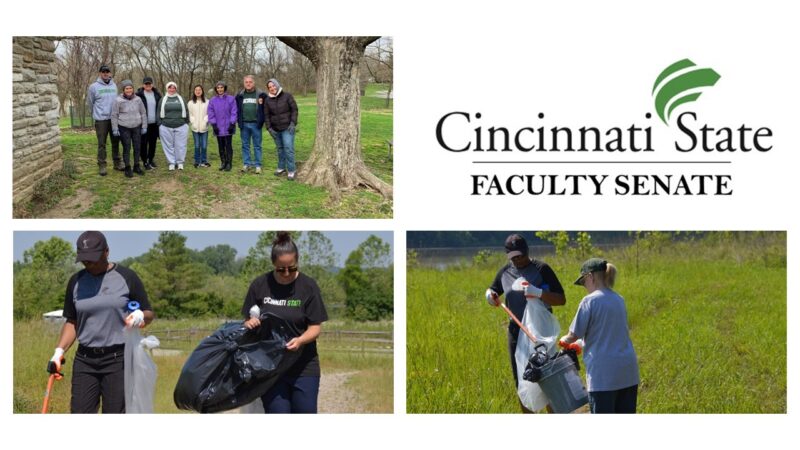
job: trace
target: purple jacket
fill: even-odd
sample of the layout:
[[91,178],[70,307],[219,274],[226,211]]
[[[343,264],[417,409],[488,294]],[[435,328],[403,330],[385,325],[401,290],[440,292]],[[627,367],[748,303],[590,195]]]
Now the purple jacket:
[[209,102],[208,109],[208,120],[210,125],[215,125],[219,132],[218,136],[227,136],[231,134],[228,132],[229,126],[237,124],[237,109],[235,97],[226,93],[222,96],[214,95]]

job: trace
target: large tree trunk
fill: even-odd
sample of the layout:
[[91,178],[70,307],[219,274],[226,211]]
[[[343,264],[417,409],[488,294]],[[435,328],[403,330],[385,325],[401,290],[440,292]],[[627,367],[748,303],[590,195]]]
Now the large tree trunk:
[[359,64],[367,45],[379,37],[278,37],[282,42],[309,58],[317,71],[317,124],[315,144],[311,155],[298,174],[300,179],[308,184],[325,187],[331,194],[334,200],[338,201],[342,191],[362,186],[376,190],[385,197],[392,198],[392,187],[371,173],[362,159],[360,137],[360,111]]

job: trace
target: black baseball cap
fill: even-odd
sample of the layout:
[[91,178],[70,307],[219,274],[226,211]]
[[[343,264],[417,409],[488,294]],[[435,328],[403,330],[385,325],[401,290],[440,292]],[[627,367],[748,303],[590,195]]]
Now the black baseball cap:
[[101,72],[111,72],[111,70],[108,65],[104,64],[102,65],[101,65],[98,71]]
[[508,236],[505,242],[505,249],[509,260],[517,256],[524,255],[528,255],[529,250],[528,245],[526,241],[521,235],[517,234],[513,234]]
[[143,82],[141,83],[145,84],[150,83],[151,85],[154,81],[152,77],[148,76],[147,76],[143,78]]
[[605,272],[607,268],[607,261],[599,258],[591,258],[584,262],[581,268],[581,272],[579,277],[575,280],[574,285],[583,285],[583,278],[590,273],[597,272]]
[[104,252],[109,248],[105,237],[100,231],[86,231],[79,236],[76,243],[76,247],[77,253],[75,262],[80,262],[84,261],[91,262],[95,262],[100,260]]

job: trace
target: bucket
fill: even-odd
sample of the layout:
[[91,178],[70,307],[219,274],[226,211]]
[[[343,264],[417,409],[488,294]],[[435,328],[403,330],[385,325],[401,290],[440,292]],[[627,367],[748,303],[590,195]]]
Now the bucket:
[[[572,358],[567,353],[563,352],[550,359],[544,364],[537,367],[525,375],[532,375],[524,378],[529,381],[538,383],[540,387],[549,400],[554,413],[569,413],[588,403],[588,394],[581,380],[576,366]],[[528,369],[533,369],[532,364],[541,363],[541,359],[535,362],[532,354]]]

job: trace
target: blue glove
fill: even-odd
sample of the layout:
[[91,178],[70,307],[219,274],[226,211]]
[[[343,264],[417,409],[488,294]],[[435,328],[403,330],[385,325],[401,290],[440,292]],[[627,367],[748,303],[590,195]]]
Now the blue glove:
[[116,137],[119,137],[120,135],[120,133],[118,129],[114,129],[116,130],[112,130],[112,135]]
[[146,129],[148,128],[144,128],[141,130],[141,134],[144,135],[146,135],[148,130]]

